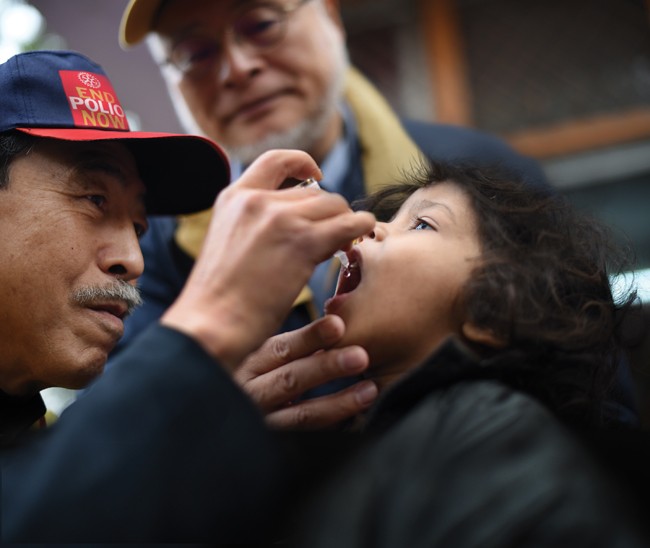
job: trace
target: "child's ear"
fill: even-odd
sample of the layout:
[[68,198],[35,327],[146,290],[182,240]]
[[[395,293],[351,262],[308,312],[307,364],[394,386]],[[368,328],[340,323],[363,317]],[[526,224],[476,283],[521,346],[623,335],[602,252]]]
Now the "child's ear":
[[492,330],[485,328],[479,327],[470,322],[467,321],[462,324],[461,330],[464,337],[471,342],[491,347],[495,349],[503,349],[507,344],[507,342],[496,336]]

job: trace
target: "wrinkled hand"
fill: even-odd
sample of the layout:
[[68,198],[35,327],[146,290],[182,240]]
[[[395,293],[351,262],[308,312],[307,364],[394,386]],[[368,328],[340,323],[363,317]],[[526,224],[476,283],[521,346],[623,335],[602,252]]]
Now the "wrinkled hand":
[[317,265],[356,238],[372,229],[375,219],[370,213],[352,212],[345,200],[338,195],[308,188],[293,188],[277,190],[286,179],[321,178],[320,170],[311,157],[304,152],[283,150],[265,153],[256,160],[237,181],[219,194],[204,244],[186,284],[179,297],[163,316],[161,322],[192,337],[227,368],[233,370],[279,328],[295,299]]
[[306,391],[332,380],[361,374],[368,366],[368,354],[359,346],[327,350],[342,338],[345,328],[344,323],[339,317],[330,315],[294,331],[277,335],[266,341],[262,347],[247,358],[234,374],[235,380],[249,395],[265,414],[268,425],[280,429],[319,429],[332,426],[361,412],[373,402],[377,394],[376,385],[371,381],[365,380],[337,393],[316,398],[292,403],[297,398]]

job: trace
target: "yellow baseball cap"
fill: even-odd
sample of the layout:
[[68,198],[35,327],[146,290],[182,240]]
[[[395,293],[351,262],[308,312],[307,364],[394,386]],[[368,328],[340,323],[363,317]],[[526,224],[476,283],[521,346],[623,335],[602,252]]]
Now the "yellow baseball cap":
[[122,16],[119,32],[119,41],[121,46],[125,49],[138,43],[144,39],[147,34],[151,31],[156,18],[168,0],[130,0]]

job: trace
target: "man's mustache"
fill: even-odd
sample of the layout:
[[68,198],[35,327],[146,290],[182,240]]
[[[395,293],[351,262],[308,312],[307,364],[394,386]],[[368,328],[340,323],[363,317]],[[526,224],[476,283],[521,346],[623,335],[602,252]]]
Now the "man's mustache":
[[138,288],[122,280],[117,280],[112,283],[102,286],[88,286],[80,288],[74,291],[72,297],[73,303],[83,306],[118,301],[124,302],[128,308],[127,315],[143,303],[143,301]]

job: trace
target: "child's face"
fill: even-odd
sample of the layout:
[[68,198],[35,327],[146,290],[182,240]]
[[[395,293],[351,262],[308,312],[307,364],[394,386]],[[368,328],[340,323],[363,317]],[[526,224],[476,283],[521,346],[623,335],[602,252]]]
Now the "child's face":
[[348,278],[340,277],[336,295],[326,304],[326,312],[338,315],[346,322],[346,333],[340,345],[359,344],[369,352],[373,374],[397,375],[420,362],[448,336],[460,332],[465,319],[458,303],[460,292],[480,256],[480,247],[475,216],[467,196],[455,184],[447,182],[418,190],[407,199],[391,222],[378,224],[373,232],[363,237],[348,255],[357,266]]

